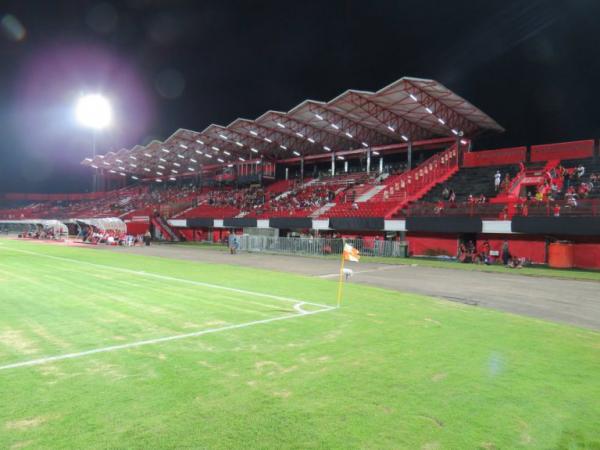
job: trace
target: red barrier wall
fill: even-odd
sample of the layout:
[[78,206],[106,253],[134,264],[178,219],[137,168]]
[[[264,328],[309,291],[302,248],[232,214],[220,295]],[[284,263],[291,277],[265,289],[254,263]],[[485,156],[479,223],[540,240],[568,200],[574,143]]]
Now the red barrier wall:
[[531,147],[531,162],[553,160],[576,159],[592,157],[594,148],[594,140],[581,140],[579,141],[575,141],[551,144],[536,145]]
[[145,234],[147,230],[148,232],[149,227],[149,223],[141,222],[126,222],[127,230],[127,234],[135,236],[141,234]]
[[[491,250],[501,251],[504,240],[508,239],[511,254],[518,257],[524,257],[536,264],[547,264],[547,248],[545,236],[526,235],[480,234],[477,237],[477,248],[481,251],[484,240],[488,240]],[[420,256],[439,252],[440,250],[451,256],[457,256],[458,235],[407,233],[406,239],[409,244],[409,251],[411,256]],[[600,238],[587,239],[581,238],[574,240],[573,247],[574,267],[584,269],[600,269]]]
[[573,245],[574,267],[586,269],[600,269],[600,243],[577,243]]
[[481,151],[465,153],[463,159],[463,167],[472,167],[493,166],[513,164],[518,164],[518,163],[526,160],[526,149],[525,145],[520,147],[516,147]]
[[203,241],[208,240],[209,236],[208,229],[201,229],[181,228],[177,228],[177,231],[188,241]]
[[501,251],[504,240],[507,239],[509,244],[509,250],[512,255],[519,257],[524,257],[532,261],[533,263],[542,264],[546,263],[546,242],[544,238],[539,236],[502,235],[496,234],[482,234],[478,236],[477,246],[480,250],[483,243],[486,238],[490,244],[490,249],[493,250]]
[[458,249],[458,239],[457,235],[432,234],[414,233],[407,233],[406,238],[408,245],[409,254],[412,256],[420,255],[443,254],[455,257]]

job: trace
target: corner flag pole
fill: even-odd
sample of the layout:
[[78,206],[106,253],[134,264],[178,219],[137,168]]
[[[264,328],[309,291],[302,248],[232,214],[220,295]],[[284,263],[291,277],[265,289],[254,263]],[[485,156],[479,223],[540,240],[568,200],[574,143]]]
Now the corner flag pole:
[[341,304],[341,300],[343,289],[343,274],[345,258],[344,257],[344,247],[345,243],[344,239],[342,239],[342,243],[341,262],[338,287],[337,296],[337,308],[339,308]]

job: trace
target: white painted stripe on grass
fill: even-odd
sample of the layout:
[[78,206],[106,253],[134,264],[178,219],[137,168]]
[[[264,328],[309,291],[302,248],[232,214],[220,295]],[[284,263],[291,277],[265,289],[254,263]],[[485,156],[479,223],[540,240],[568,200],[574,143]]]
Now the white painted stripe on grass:
[[94,263],[86,261],[50,255],[21,249],[10,248],[1,250],[13,251],[51,259],[86,265],[106,269],[142,276],[165,280],[190,284],[205,287],[224,290],[244,294],[296,303],[303,303],[322,308],[331,308],[330,306],[298,299],[241,289],[197,281],[162,275],[148,272],[140,271],[107,265]]
[[[98,348],[80,352],[51,356],[0,366],[0,371],[11,369],[34,366],[70,359],[74,359],[96,354],[116,351],[178,340],[187,339],[208,334],[249,327],[279,321],[312,315],[337,309],[333,307],[327,307],[324,309],[309,311],[304,311],[298,314],[287,315],[226,326],[189,333],[163,337],[145,340],[123,344]],[[295,310],[297,305],[294,305]]]
[[302,302],[294,305],[294,309],[299,313],[302,314],[306,314],[309,312],[302,308],[303,302]]

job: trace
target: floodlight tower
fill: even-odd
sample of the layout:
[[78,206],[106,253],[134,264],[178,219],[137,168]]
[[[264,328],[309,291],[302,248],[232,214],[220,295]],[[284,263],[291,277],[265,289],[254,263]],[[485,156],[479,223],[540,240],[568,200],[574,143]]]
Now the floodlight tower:
[[[97,132],[109,126],[112,120],[112,112],[108,100],[99,94],[88,94],[80,97],[75,108],[75,115],[80,124],[92,130],[92,141],[93,159],[96,155],[96,136]],[[92,191],[95,192],[97,188],[97,171],[95,171],[93,177],[93,182]]]

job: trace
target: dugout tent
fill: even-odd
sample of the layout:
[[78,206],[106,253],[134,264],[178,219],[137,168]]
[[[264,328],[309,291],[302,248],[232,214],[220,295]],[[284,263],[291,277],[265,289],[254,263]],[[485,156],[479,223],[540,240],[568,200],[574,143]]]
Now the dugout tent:
[[93,219],[73,219],[74,222],[85,225],[90,226],[97,229],[102,232],[112,232],[127,233],[127,227],[124,221],[118,218],[95,218]]
[[66,236],[68,232],[67,226],[62,222],[57,220],[35,219],[26,219],[24,220],[0,220],[0,225],[5,225],[12,228],[12,231],[23,231],[23,227],[27,227],[28,231],[40,226],[45,229],[49,229],[53,232],[55,236]]

